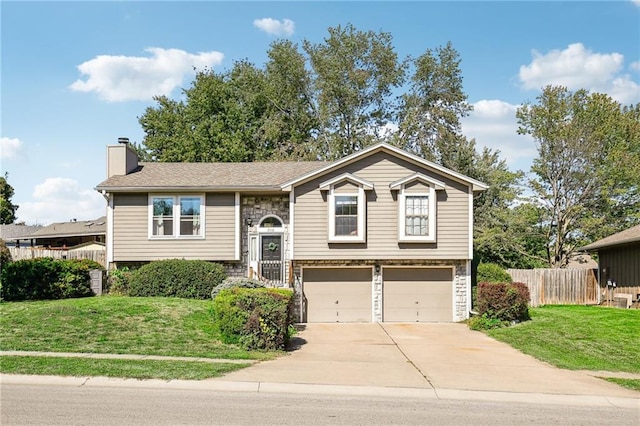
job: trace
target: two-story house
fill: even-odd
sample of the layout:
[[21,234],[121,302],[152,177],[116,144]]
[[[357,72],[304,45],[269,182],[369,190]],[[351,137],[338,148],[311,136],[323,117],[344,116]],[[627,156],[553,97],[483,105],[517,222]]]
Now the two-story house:
[[467,319],[471,306],[471,267],[473,240],[473,195],[488,188],[485,184],[384,143],[372,146],[333,162],[175,163],[139,163],[134,150],[126,143],[107,146],[107,179],[96,187],[108,201],[106,242],[108,266],[115,267],[171,258],[200,259],[222,263],[230,275],[256,277],[296,289],[299,320],[303,322],[408,322],[425,321],[448,322]]

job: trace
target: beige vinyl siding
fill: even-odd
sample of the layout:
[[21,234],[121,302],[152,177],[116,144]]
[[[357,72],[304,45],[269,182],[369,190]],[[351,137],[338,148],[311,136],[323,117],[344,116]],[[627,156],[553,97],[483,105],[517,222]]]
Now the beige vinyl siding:
[[428,193],[430,189],[427,185],[421,182],[413,182],[406,185],[405,186],[405,192],[410,194],[413,193]]
[[357,185],[347,181],[345,182],[341,182],[334,185],[334,192],[337,193],[357,193],[359,188]]
[[140,194],[114,194],[114,226],[113,233],[114,261],[147,261],[172,258],[177,258],[211,260],[235,260],[236,229],[235,218],[235,197],[233,193],[206,194],[205,217],[205,239],[182,239],[178,238],[164,239],[148,239],[148,193]]
[[[469,252],[469,187],[423,168],[383,152],[379,152],[295,188],[295,230],[294,234],[295,258],[299,260],[310,259],[369,259],[373,258],[386,259],[467,259]],[[437,243],[398,243],[398,214],[397,191],[390,191],[389,184],[411,175],[417,172],[446,183],[446,190],[437,190]],[[366,243],[328,243],[328,218],[327,191],[318,190],[319,184],[347,172],[375,184],[374,190],[365,192],[367,200],[366,207]]]

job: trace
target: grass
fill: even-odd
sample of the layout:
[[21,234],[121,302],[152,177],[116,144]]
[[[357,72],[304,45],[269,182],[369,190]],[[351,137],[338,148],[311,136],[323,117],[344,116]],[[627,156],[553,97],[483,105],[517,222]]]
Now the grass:
[[102,296],[87,298],[52,301],[12,302],[0,304],[0,349],[7,351],[13,350],[34,351],[130,354],[196,357],[231,359],[272,359],[277,353],[247,351],[233,345],[227,345],[220,342],[212,321],[212,301],[170,298],[139,298]]
[[0,303],[0,348],[5,351],[14,350],[60,352],[76,352],[179,356],[232,359],[268,359],[276,357],[276,353],[246,351],[236,346],[220,343],[212,319],[212,302],[208,300],[198,300],[165,298],[104,297],[31,302]]
[[507,328],[488,330],[487,334],[541,360],[561,368],[573,370],[581,369],[640,373],[640,310],[611,308],[595,306],[546,306],[530,309],[532,320]]
[[[0,303],[0,349],[7,351],[17,350],[28,351],[130,354],[232,359],[272,359],[279,353],[247,351],[236,346],[221,343],[213,324],[212,301],[169,298],[137,298],[104,296],[88,298],[48,301]],[[123,377],[141,379],[174,379],[197,380],[220,376],[228,372],[247,367],[249,363],[236,364],[190,361],[99,359],[27,356],[2,356],[0,360],[0,372],[14,374]]]
[[243,368],[250,364],[213,363],[190,361],[126,360],[118,359],[102,359],[14,356],[2,356],[0,364],[1,373],[18,374],[47,375],[84,377],[90,376],[121,377],[140,379],[159,379],[170,380],[174,379],[195,380],[201,380],[219,376],[229,372]]

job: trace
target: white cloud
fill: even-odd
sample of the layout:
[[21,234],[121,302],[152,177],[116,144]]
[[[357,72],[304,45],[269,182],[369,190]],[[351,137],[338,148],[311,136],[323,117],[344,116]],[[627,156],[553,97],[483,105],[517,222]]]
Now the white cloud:
[[15,158],[19,156],[22,150],[23,142],[16,138],[0,137],[0,159],[4,159]]
[[631,0],[633,4],[634,3],[636,6],[640,7],[640,0]]
[[[640,71],[640,61],[634,61],[636,62],[632,62],[629,66],[630,69],[636,71]],[[640,0],[637,1],[640,3]]]
[[532,63],[520,67],[519,76],[522,87],[527,90],[533,89],[538,90],[547,85],[560,85],[565,86],[570,90],[586,89],[607,94],[618,101],[624,104],[640,101],[640,86],[628,74],[620,74],[624,64],[624,55],[617,53],[597,53],[590,50],[580,43],[573,43],[563,50],[552,50],[544,55],[534,50]]
[[32,195],[33,201],[19,203],[18,219],[28,223],[49,224],[55,222],[68,221],[73,218],[80,220],[88,220],[97,218],[106,214],[106,201],[99,193],[92,189],[82,187],[78,181],[68,178],[54,177],[47,179],[36,186]]
[[283,19],[282,21],[270,18],[264,18],[260,19],[255,19],[253,22],[254,26],[267,33],[268,34],[281,36],[282,35],[291,36],[294,32],[295,24],[292,20],[288,19]]
[[533,158],[537,155],[535,143],[531,137],[517,134],[517,120],[515,116],[518,105],[514,105],[498,100],[482,100],[474,104],[474,109],[469,116],[462,120],[462,132],[469,138],[475,138],[478,150],[485,146],[501,152],[501,158],[504,158],[511,169],[520,169],[526,171],[530,168]]
[[77,67],[83,76],[87,76],[87,80],[79,79],[69,86],[71,90],[82,92],[96,92],[101,99],[114,102],[136,100],[149,100],[156,95],[170,95],[172,91],[181,85],[186,75],[193,75],[193,68],[200,69],[221,64],[224,54],[215,51],[193,54],[177,49],[149,48],[145,51],[151,53],[150,57],[115,56],[101,55],[83,63]]

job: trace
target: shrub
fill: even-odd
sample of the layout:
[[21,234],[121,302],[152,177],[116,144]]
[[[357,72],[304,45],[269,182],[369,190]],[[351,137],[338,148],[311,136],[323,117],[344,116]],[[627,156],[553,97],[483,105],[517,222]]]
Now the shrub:
[[89,263],[76,260],[55,260],[51,258],[36,258],[34,259],[26,259],[10,263],[2,270],[2,299],[9,301],[59,299],[93,296],[90,285]]
[[492,263],[480,263],[477,268],[477,282],[479,283],[483,282],[496,283],[511,283],[512,279],[510,275],[500,266],[496,264]]
[[523,321],[529,319],[528,307],[529,297],[529,291],[525,284],[521,283],[494,283],[482,282],[478,284],[478,312],[482,315],[490,319],[496,319],[502,321]]
[[210,297],[212,290],[226,278],[224,268],[219,264],[198,260],[171,259],[151,262],[141,267],[131,274],[129,284],[129,296],[148,296],[175,297],[199,299],[206,299]]
[[121,267],[123,268],[114,269],[109,271],[108,280],[108,293],[112,295],[116,295],[125,296],[129,295],[129,289],[132,272],[130,271],[128,267]]
[[10,252],[3,239],[0,239],[0,273],[4,266],[8,264],[12,261],[12,257]]
[[83,297],[93,296],[93,292],[91,289],[91,280],[89,271],[92,269],[102,269],[101,265],[95,262],[84,259],[82,260],[60,260],[54,261],[56,265],[58,276],[55,284],[57,293],[55,298],[60,299]]
[[264,284],[257,280],[248,278],[240,277],[230,277],[226,279],[212,290],[211,295],[212,299],[215,299],[219,292],[225,289],[234,288],[236,287],[241,288],[264,288]]
[[214,321],[223,342],[239,344],[247,350],[272,350],[283,349],[288,341],[292,319],[292,308],[293,294],[292,290],[263,288],[253,289],[235,287],[222,290],[214,300]]
[[470,318],[467,323],[471,330],[486,330],[490,329],[503,327],[505,324],[505,322],[498,319],[489,318],[486,314],[479,316],[475,316]]

